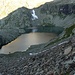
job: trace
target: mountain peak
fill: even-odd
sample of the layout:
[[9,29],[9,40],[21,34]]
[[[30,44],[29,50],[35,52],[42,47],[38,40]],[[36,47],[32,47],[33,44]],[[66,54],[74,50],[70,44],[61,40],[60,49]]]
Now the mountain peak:
[[1,0],[0,3],[0,19],[2,19],[2,18],[7,16],[7,15],[15,10],[24,6],[25,7],[29,9],[32,9],[38,7],[43,4],[47,2],[54,1],[52,0]]

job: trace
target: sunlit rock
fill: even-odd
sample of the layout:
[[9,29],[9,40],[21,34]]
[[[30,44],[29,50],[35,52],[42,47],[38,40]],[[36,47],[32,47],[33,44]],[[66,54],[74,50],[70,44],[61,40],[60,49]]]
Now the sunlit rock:
[[5,17],[10,13],[19,8],[24,6],[25,7],[29,8],[30,9],[37,7],[47,2],[54,1],[52,0],[0,0],[0,19],[4,18]]
[[35,13],[35,10],[32,10],[32,20],[38,19],[38,17]]

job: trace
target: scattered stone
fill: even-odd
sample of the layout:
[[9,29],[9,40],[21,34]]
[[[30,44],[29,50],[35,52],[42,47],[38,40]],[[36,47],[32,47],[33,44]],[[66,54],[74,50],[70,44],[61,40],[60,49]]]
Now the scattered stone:
[[[19,75],[63,75],[70,74],[68,75],[73,75],[75,74],[74,70],[75,72],[75,56],[74,51],[75,51],[74,49],[72,53],[74,54],[69,55],[71,51],[72,48],[71,43],[67,42],[69,43],[64,43],[59,45],[58,43],[55,47],[55,48],[48,47],[47,49],[45,48],[43,48],[43,51],[39,52],[38,53],[38,54],[33,52],[33,53],[27,55],[26,56],[24,52],[20,53],[22,52],[5,55],[0,55],[0,71],[1,75],[16,75],[14,74]],[[70,59],[71,56],[73,59]]]
[[69,47],[67,47],[64,51],[65,56],[66,55],[70,53],[72,48],[70,45]]

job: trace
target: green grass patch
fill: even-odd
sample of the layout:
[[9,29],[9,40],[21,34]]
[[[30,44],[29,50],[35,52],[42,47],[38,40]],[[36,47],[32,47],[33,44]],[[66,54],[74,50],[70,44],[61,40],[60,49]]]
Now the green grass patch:
[[51,42],[44,47],[45,48],[59,41],[61,41],[61,39],[57,38],[57,39]]
[[75,24],[70,27],[65,29],[65,33],[63,37],[61,38],[66,38],[70,36],[70,35],[74,35],[75,34],[71,31],[75,28]]
[[70,27],[65,29],[65,33],[62,38],[59,38],[59,37],[45,46],[44,48],[48,46],[58,42],[69,37],[71,36],[69,35],[73,35],[75,34],[71,31],[75,28],[75,24],[71,26]]

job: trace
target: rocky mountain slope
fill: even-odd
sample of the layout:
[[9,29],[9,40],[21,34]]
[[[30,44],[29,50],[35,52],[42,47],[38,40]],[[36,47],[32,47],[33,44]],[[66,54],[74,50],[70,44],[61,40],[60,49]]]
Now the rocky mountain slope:
[[75,0],[55,0],[53,1],[58,1],[62,4],[66,4],[75,3]]
[[54,1],[52,0],[1,0],[0,3],[0,19],[4,18],[5,17],[10,13],[18,9],[18,8],[25,7],[29,9],[31,9],[37,7],[38,7],[43,4],[47,2]]
[[[35,26],[48,26],[46,25],[51,26],[57,26],[66,28],[74,24],[75,24],[75,16],[74,18],[75,14],[75,4],[73,3],[72,2],[71,4],[71,0],[70,1],[70,3],[65,4],[65,3],[66,2],[62,1],[49,2],[43,5],[38,8],[34,9],[36,16],[37,14],[38,19],[34,20],[32,20],[32,11],[33,10],[29,9],[23,7],[18,9],[11,13],[6,17],[0,20],[0,35],[3,37],[0,37],[4,39],[1,39],[1,43],[3,43],[0,45],[8,44],[6,43],[10,42],[16,38],[20,35],[26,32],[26,27]],[[72,30],[75,32],[75,29]],[[1,35],[3,34],[5,33],[5,35]],[[63,2],[62,4],[60,3]],[[38,25],[35,25],[36,24]]]
[[[1,43],[1,46],[10,42],[16,38],[20,35],[26,32],[26,27],[35,26],[33,25],[38,26],[48,26],[46,25],[51,26],[58,26],[66,28],[70,27],[70,26],[75,24],[75,16],[74,18],[75,14],[75,4],[70,0],[70,3],[66,3],[66,0],[65,1],[61,0],[63,1],[59,1],[49,2],[43,5],[38,8],[34,9],[36,16],[37,14],[38,19],[34,20],[32,20],[32,10],[30,10],[26,8],[23,7],[18,9],[11,13],[6,17],[0,20],[0,31],[1,41],[0,39]],[[73,32],[75,32],[75,29],[73,29]],[[36,24],[38,25],[35,25]]]
[[2,46],[10,42],[15,39],[22,34],[26,32],[25,29],[26,27],[30,26],[30,22],[31,16],[30,12],[27,8],[21,7],[23,8],[20,8],[17,10],[11,13],[6,17],[0,20],[0,37],[1,35],[0,39],[1,37],[0,42],[0,46]]
[[42,52],[35,53],[33,52],[32,54],[27,52],[17,52],[13,54],[5,55],[1,54],[3,55],[0,55],[0,74],[3,75],[75,75],[75,35],[65,40],[60,43],[56,43],[56,45],[51,47],[50,46],[46,48],[45,49],[44,47]]
[[[74,16],[75,16],[75,4],[70,2],[69,4],[68,1],[64,0],[63,1],[57,1],[57,2],[46,3],[46,4],[41,6],[42,6],[34,10],[36,10],[36,13],[39,18],[39,23],[41,23],[43,26],[44,24],[48,23],[48,24],[52,24],[57,26],[61,26],[64,27],[64,28],[75,23],[75,17]],[[64,1],[66,1],[65,3]],[[67,3],[66,2],[67,2]]]
[[[34,9],[38,18],[37,20],[33,20],[32,22],[31,18],[32,18],[30,10],[27,9],[23,7],[24,8],[20,8],[7,16],[7,17],[0,20],[0,47],[1,47],[5,44],[9,43],[10,42],[16,38],[20,35],[26,32],[26,27],[30,27],[32,25],[30,24],[35,24],[43,26],[49,25],[60,26],[65,28],[62,34],[61,34],[56,38],[51,40],[47,43],[42,45],[32,46],[25,52],[18,52],[11,54],[6,55],[2,54],[0,54],[0,74],[3,75],[75,75],[75,4],[70,2],[69,3],[65,2],[69,0],[62,0],[62,1],[53,2],[49,3],[46,3],[45,5],[38,7],[40,8]],[[73,0],[70,0],[71,1]]]

